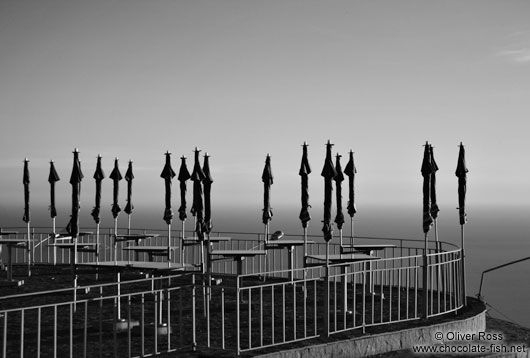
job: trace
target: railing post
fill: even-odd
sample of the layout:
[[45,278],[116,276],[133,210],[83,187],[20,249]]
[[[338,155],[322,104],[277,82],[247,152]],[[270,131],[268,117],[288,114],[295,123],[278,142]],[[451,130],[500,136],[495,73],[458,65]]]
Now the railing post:
[[196,297],[195,280],[195,276],[193,273],[192,278],[192,351],[196,351],[197,346],[196,339],[196,311],[195,313],[196,307],[196,301],[195,303]]
[[236,350],[238,357],[240,354],[240,285],[239,276],[236,276]]

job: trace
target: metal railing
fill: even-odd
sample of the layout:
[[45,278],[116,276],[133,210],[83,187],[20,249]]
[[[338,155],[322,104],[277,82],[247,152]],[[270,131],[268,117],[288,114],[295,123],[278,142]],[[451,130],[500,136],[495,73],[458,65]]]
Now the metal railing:
[[[119,283],[110,283],[34,293],[15,295],[0,298],[1,346],[2,357],[142,357],[163,352],[169,352],[192,346],[196,336],[188,334],[189,328],[195,320],[188,297],[192,297],[195,289],[194,275],[187,273],[178,275],[129,281]],[[23,306],[28,300],[35,301],[35,296],[53,302]],[[82,298],[73,299],[76,290],[85,292]]]
[[[20,306],[26,296],[21,295],[1,298],[0,323],[3,357],[23,356],[91,356],[136,357],[199,347],[234,351],[239,353],[355,330],[364,330],[368,327],[433,317],[460,310],[464,305],[462,250],[451,243],[430,243],[425,253],[423,241],[391,238],[356,237],[356,243],[392,243],[377,253],[378,260],[304,268],[303,249],[295,249],[294,260],[290,268],[287,250],[269,250],[266,255],[246,258],[243,264],[243,274],[238,276],[236,263],[230,260],[212,262],[211,271],[205,274],[185,273],[177,275],[109,283],[38,293],[44,297],[61,297],[63,301],[25,307]],[[32,237],[34,262],[48,264],[54,260],[60,264],[70,264],[69,251],[59,251],[55,257],[47,244],[48,236],[45,231],[33,230]],[[213,248],[246,250],[263,248],[263,235],[252,233],[215,233],[220,236],[230,236],[232,240],[215,243]],[[115,252],[110,231],[100,235],[98,254],[100,261],[128,259],[122,249],[125,243],[119,243]],[[182,256],[185,262],[201,267],[203,245],[186,246]],[[310,236],[314,243],[308,245],[308,255],[325,254],[327,245]],[[140,244],[167,246],[167,232],[147,230],[161,235]],[[94,253],[80,252],[77,258],[79,263],[94,262]],[[17,250],[13,262],[25,263],[25,250]],[[115,323],[118,319],[135,323],[122,331]],[[330,254],[340,254],[340,245],[329,245]],[[172,234],[172,240],[182,250],[179,233]],[[94,242],[95,235],[82,236],[83,242]],[[181,255],[173,255],[173,261],[178,261]]]

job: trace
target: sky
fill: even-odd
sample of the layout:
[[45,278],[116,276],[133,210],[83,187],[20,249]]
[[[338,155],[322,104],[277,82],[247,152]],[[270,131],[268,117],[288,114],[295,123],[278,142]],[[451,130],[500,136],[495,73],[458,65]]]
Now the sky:
[[[22,171],[24,158],[30,159],[32,215],[47,215],[49,161],[53,160],[61,180],[56,185],[59,215],[67,222],[73,150],[78,147],[84,175],[81,200],[83,215],[89,215],[94,199],[94,173],[97,156],[101,154],[105,175],[102,207],[110,213],[112,182],[108,177],[117,156],[123,176],[131,159],[134,167],[133,202],[139,214],[161,216],[163,212],[164,182],[160,176],[167,151],[171,152],[174,171],[178,171],[181,156],[186,156],[189,170],[193,168],[193,148],[209,153],[213,185],[213,208],[247,208],[260,214],[263,190],[261,176],[266,156],[270,153],[274,182],[271,195],[273,209],[300,204],[300,164],[303,142],[307,142],[312,173],[309,177],[310,201],[316,218],[321,210],[324,184],[321,175],[327,140],[334,144],[333,155],[341,154],[344,168],[350,150],[354,150],[356,169],[356,203],[360,214],[364,207],[413,207],[421,211],[421,163],[425,141],[432,143],[438,167],[438,198],[442,208],[452,212],[457,205],[457,180],[455,173],[460,141],[465,145],[468,170],[468,208],[498,208],[503,205],[518,205],[530,213],[527,157],[530,105],[530,1],[449,0],[423,1],[203,0],[176,1],[101,0],[0,0],[0,214],[5,218],[7,214],[20,213],[20,221],[1,225],[22,225],[23,201]],[[120,204],[125,207],[125,181],[121,181]],[[173,197],[175,211],[179,201],[176,184]]]

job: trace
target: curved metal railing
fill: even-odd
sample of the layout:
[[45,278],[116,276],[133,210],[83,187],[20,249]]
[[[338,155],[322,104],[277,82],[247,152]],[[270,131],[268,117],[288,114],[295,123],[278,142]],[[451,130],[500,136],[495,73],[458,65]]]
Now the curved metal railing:
[[[355,244],[388,244],[376,252],[378,260],[340,263],[307,267],[303,249],[299,245],[291,253],[287,250],[269,250],[266,254],[246,258],[240,265],[229,258],[211,263],[210,271],[195,283],[190,293],[193,307],[178,306],[182,309],[193,310],[193,315],[187,318],[192,325],[193,343],[213,348],[230,349],[239,353],[332,334],[369,327],[438,316],[461,309],[464,305],[462,250],[452,243],[442,242],[428,242],[427,251],[423,240],[383,237],[355,237]],[[49,228],[32,228],[30,240],[33,262],[43,264],[71,264],[71,251],[50,246]],[[86,234],[79,238],[79,243],[98,243],[97,258],[100,262],[115,260],[131,260],[124,248],[127,242],[113,243],[114,229],[102,229],[98,237],[94,234]],[[265,249],[264,234],[235,232],[216,232],[211,235],[228,237],[232,240],[215,242],[210,249],[217,250],[248,250]],[[181,231],[171,231],[171,246],[177,246],[180,254],[172,256],[172,262],[183,262],[198,267],[202,265],[204,245],[183,246]],[[97,304],[84,297],[85,312],[107,305],[114,305],[124,299],[129,313],[144,309],[142,305],[136,306],[135,300],[143,300],[154,288],[139,292],[129,293],[122,298],[114,294],[106,298],[95,298]],[[332,242],[328,247],[320,236],[308,235],[307,255],[312,256],[341,253],[340,242]],[[159,236],[142,241],[139,245],[168,246],[168,231],[154,229],[130,229],[132,233],[152,233]],[[77,263],[88,263],[97,260],[94,252],[78,252]],[[26,263],[27,250],[14,250],[13,263]],[[167,294],[164,299],[167,304],[167,322],[175,321]],[[76,314],[77,303],[67,302],[73,318]],[[4,331],[4,357],[10,336]],[[303,235],[285,235],[285,239],[302,239]],[[7,313],[0,312],[0,319],[7,326]],[[25,228],[20,228],[20,237],[26,238]],[[168,344],[168,351],[174,350],[176,343]],[[24,322],[24,312],[16,320]],[[193,237],[193,232],[185,232],[184,236]],[[155,342],[155,351],[163,351]],[[45,309],[32,307],[42,314]],[[11,311],[8,316],[18,315]],[[18,228],[3,228],[11,231]],[[5,261],[5,250],[1,256]],[[154,257],[159,261],[166,258]],[[163,317],[157,316],[160,323]],[[87,330],[86,322],[82,329]]]

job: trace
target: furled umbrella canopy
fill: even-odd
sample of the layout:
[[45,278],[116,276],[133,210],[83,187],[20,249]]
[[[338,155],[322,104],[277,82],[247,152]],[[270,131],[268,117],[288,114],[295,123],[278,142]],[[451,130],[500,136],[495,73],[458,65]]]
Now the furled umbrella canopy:
[[182,155],[181,159],[181,163],[178,176],[178,179],[180,183],[180,192],[181,204],[178,210],[179,212],[179,218],[182,222],[187,218],[186,209],[187,204],[186,201],[186,196],[187,188],[186,181],[190,179],[191,176],[187,168],[186,161],[186,157]]
[[24,209],[23,220],[25,223],[29,223],[31,219],[30,216],[30,188],[29,190],[30,180],[29,168],[28,165],[29,161],[26,157],[24,161],[23,175],[24,197]]
[[54,166],[54,162],[50,160],[50,169],[49,174],[48,181],[50,184],[50,215],[52,219],[56,217],[57,213],[55,203],[55,183],[60,180],[60,179],[56,170]]
[[200,150],[197,148],[194,149],[195,156],[194,167],[191,175],[191,179],[193,182],[193,202],[191,210],[192,214],[196,217],[196,226],[195,231],[199,240],[203,240],[205,231],[206,231],[205,226],[203,212],[203,199],[202,182],[205,177],[199,162],[199,156]]
[[332,145],[328,139],[326,146],[326,153],[325,162],[321,174],[324,178],[324,218],[323,222],[324,224],[322,230],[324,234],[324,238],[328,243],[333,237],[333,229],[331,223],[331,217],[332,195],[333,188],[332,187],[332,182],[333,178],[337,175],[337,173],[333,164],[332,159],[331,149]]
[[308,177],[311,172],[311,170],[308,159],[307,145],[304,141],[303,148],[303,152],[299,174],[301,178],[301,209],[299,217],[302,223],[303,228],[306,228],[308,223],[312,219],[307,208],[311,207],[308,202],[309,202]]
[[69,181],[72,186],[72,212],[69,231],[72,237],[77,238],[79,231],[79,220],[80,202],[81,182],[83,178],[83,174],[81,170],[81,164],[79,160],[79,153],[76,148],[73,153],[74,154],[73,165],[71,176]]
[[354,163],[353,152],[354,151],[350,150],[349,155],[349,160],[344,170],[344,174],[348,175],[349,197],[347,208],[348,213],[352,219],[357,211],[356,209],[354,197],[354,183],[355,175],[357,171]]
[[99,224],[101,220],[100,214],[101,200],[101,189],[102,181],[105,177],[102,169],[101,162],[101,157],[102,156],[98,155],[96,169],[93,176],[95,180],[96,187],[95,194],[95,205],[91,213],[92,216],[96,224]]
[[462,143],[460,143],[459,155],[456,169],[455,174],[458,178],[458,191],[459,213],[460,225],[464,225],[467,221],[467,217],[465,210],[465,204],[467,185],[467,176],[468,170],[466,166],[465,157],[465,151],[464,147]]
[[272,210],[270,203],[270,190],[273,183],[273,176],[271,168],[270,157],[269,153],[267,155],[264,168],[262,175],[262,181],[264,185],[264,205],[262,219],[263,224],[267,225],[270,220],[271,220],[273,215]]
[[165,185],[165,207],[163,219],[169,225],[170,225],[173,217],[173,213],[171,207],[171,193],[172,179],[177,174],[173,170],[171,166],[171,160],[170,155],[172,154],[168,151],[165,153],[166,159],[165,165],[162,172],[160,176],[164,179]]
[[132,161],[129,161],[128,168],[125,175],[125,179],[127,182],[127,203],[125,208],[124,210],[129,216],[133,211],[134,207],[132,203],[132,183],[134,178],[132,165]]
[[342,206],[342,181],[344,181],[344,177],[342,171],[340,160],[341,157],[338,153],[336,156],[336,162],[335,167],[337,175],[333,178],[336,184],[336,198],[337,204],[336,202],[337,211],[336,216],[334,221],[337,225],[337,229],[341,230],[345,221]]
[[202,169],[205,176],[203,180],[204,194],[204,218],[206,233],[209,234],[213,228],[211,214],[211,186],[213,182],[210,171],[209,162],[209,157],[208,153],[205,153],[204,158],[203,167]]
[[424,150],[424,154],[421,168],[421,172],[423,177],[423,229],[424,233],[429,232],[430,228],[434,222],[431,213],[431,202],[430,198],[431,190],[431,175],[434,171],[431,161],[431,157],[430,153],[429,144],[426,142]]
[[438,212],[440,211],[439,207],[437,203],[436,188],[436,173],[439,169],[436,162],[434,158],[433,149],[432,145],[429,145],[429,149],[433,171],[431,175],[431,188],[430,186],[431,193],[430,191],[431,199],[431,214],[434,220],[438,217]]
[[115,162],[114,167],[109,177],[113,182],[113,202],[111,211],[114,219],[115,219],[119,216],[118,215],[121,210],[118,203],[119,187],[119,183],[123,178],[119,170],[118,165],[118,158],[115,158]]

